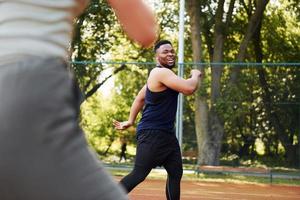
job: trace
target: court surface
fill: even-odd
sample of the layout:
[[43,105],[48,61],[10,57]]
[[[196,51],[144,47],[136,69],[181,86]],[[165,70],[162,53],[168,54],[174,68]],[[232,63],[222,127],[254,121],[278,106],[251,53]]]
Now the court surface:
[[[237,183],[215,182],[190,181],[189,181],[185,180],[181,183],[182,190],[181,191],[181,200],[248,200],[300,200],[300,186],[271,185],[269,184],[247,184]],[[129,195],[130,200],[166,200],[165,193],[165,180],[147,179],[136,187]]]

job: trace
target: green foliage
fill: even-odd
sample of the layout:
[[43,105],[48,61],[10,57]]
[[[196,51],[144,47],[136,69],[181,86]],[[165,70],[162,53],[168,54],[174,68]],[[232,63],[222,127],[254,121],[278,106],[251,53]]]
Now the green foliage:
[[121,137],[121,133],[115,130],[112,123],[114,118],[117,111],[110,100],[111,99],[105,99],[100,93],[96,93],[96,94],[82,104],[81,111],[81,124],[86,134],[87,139],[90,144],[99,154],[103,155],[107,154],[111,146],[115,142],[119,142],[119,138]]
[[[148,72],[148,65],[144,66],[129,65],[127,69],[118,74],[115,78],[115,84],[114,88],[115,96],[112,100],[114,106],[116,111],[114,116],[116,120],[120,121],[124,121],[128,120],[130,109],[133,102],[140,89],[146,84],[146,80]],[[129,141],[129,143],[135,143],[135,129],[131,129],[128,131],[123,133]],[[139,115],[135,121],[138,122],[141,116]],[[136,124],[133,126],[136,127]]]
[[107,59],[111,50],[113,50],[113,47],[118,44],[119,40],[126,40],[122,31],[111,8],[110,8],[105,0],[92,0],[89,6],[86,10],[75,22],[75,30],[72,45],[72,61],[89,61],[86,63],[73,63],[73,68],[80,86],[84,93],[86,94],[96,88],[99,82],[98,77],[103,76],[103,72],[108,69],[112,72],[121,66],[114,65],[116,66],[90,63],[88,62]]
[[[210,66],[205,66],[206,72],[201,89],[198,94],[207,97],[209,106],[216,108],[224,124],[225,133],[222,143],[222,156],[230,158],[236,155],[239,161],[245,160],[254,163],[258,160],[262,163],[270,164],[273,160],[261,159],[262,152],[258,152],[257,141],[261,141],[264,146],[264,156],[277,159],[277,165],[286,165],[287,147],[296,148],[300,141],[299,132],[300,71],[299,67],[285,67],[280,65],[271,67],[251,66],[242,67],[237,87],[229,87],[228,82],[232,67],[240,66],[224,66],[222,77],[221,97],[212,106],[210,102],[211,72]],[[113,75],[114,86],[111,90],[110,97],[106,99],[97,92],[82,105],[82,114],[81,123],[85,130],[90,143],[99,152],[104,154],[110,144],[122,137],[129,138],[130,143],[134,145],[135,139],[135,133],[134,128],[124,132],[116,132],[112,126],[112,120],[127,120],[131,105],[138,92],[144,86],[148,74],[153,65],[141,64],[126,64],[125,68],[118,73]],[[72,60],[81,61],[111,60],[120,62],[152,62],[154,55],[152,49],[143,49],[125,37],[112,11],[107,5],[105,1],[93,1],[86,11],[76,22],[77,31],[74,36]],[[299,62],[300,54],[300,31],[299,16],[297,0],[287,1],[281,0],[279,5],[269,4],[265,13],[261,31],[261,43],[263,58],[262,62]],[[226,30],[228,34],[224,46],[224,62],[234,62],[246,29],[249,17],[240,1],[235,7],[231,23]],[[161,28],[160,38],[171,40],[176,48],[178,33],[178,1],[173,0],[153,2]],[[121,64],[89,64],[75,63],[73,67],[81,87],[85,93],[101,82],[108,75],[104,73],[112,74]],[[204,28],[202,36],[203,42],[203,61],[209,61],[213,49],[212,42],[214,38],[213,32],[217,0],[202,1],[201,23]],[[194,96],[189,96],[184,99],[184,121],[183,150],[195,150],[197,145],[195,133],[194,110]],[[271,114],[275,113],[284,131],[279,133],[275,131],[267,110],[268,102],[264,101],[265,92],[260,81],[259,68],[264,69],[265,76],[270,94]],[[185,53],[185,62],[192,61],[192,47],[189,39],[190,27],[186,24]],[[247,49],[245,61],[251,62],[256,61],[256,51],[252,42]],[[185,69],[185,77],[189,76],[191,65]],[[283,143],[281,137],[287,136],[287,143]]]
[[264,52],[266,56],[266,62],[299,62],[300,52],[300,29],[299,20],[296,20],[297,13],[295,13],[289,4],[284,3],[279,7],[275,7],[270,6],[269,10],[270,9],[265,18],[264,23],[262,35],[263,45],[265,47]]

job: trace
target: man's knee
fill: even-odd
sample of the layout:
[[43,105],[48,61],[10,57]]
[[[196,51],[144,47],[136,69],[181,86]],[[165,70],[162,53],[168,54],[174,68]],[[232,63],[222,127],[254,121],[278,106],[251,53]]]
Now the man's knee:
[[168,170],[168,174],[169,178],[171,178],[179,180],[181,179],[183,174],[183,170],[182,167],[178,167],[180,168],[175,168],[169,171]]
[[135,178],[139,183],[145,180],[147,176],[149,173],[147,170],[133,170],[133,175]]

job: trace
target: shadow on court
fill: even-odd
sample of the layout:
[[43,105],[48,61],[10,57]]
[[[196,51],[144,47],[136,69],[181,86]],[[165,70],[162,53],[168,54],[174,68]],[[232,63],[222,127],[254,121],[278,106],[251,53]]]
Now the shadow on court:
[[[181,184],[182,189],[181,192],[181,200],[246,200],[300,200],[300,186],[269,185],[259,184],[243,184],[212,182],[190,181],[183,180]],[[165,200],[165,180],[160,180],[148,179],[139,185],[129,194],[130,200]]]

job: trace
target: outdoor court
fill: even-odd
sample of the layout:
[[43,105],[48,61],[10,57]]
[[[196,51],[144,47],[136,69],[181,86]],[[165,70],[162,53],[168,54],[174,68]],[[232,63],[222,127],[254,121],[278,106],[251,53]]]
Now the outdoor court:
[[[300,186],[287,186],[281,185],[259,184],[241,184],[218,182],[192,181],[183,180],[181,184],[182,189],[181,196],[181,200],[222,200],[220,199],[228,200],[226,199],[235,200],[300,200]],[[148,179],[136,187],[129,195],[130,200],[166,200],[165,193],[164,195],[165,187],[165,180]]]

